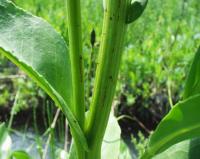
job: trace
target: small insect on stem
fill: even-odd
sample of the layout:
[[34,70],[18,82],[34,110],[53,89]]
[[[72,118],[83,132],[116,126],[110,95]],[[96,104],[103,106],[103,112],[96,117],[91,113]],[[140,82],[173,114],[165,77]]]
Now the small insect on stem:
[[92,46],[92,48],[93,48],[96,41],[96,34],[94,28],[91,33],[90,42]]

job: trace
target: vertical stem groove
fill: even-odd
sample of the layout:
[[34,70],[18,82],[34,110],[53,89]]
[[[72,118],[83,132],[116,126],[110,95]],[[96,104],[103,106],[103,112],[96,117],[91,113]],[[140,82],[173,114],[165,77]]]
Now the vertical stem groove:
[[[84,89],[83,68],[83,64],[82,45],[81,24],[81,13],[80,0],[67,0],[67,4],[68,24],[69,46],[70,48],[70,55],[72,70],[72,75],[73,95],[72,110],[79,123],[80,126],[83,130],[84,126],[85,115],[84,96]],[[72,134],[74,137],[77,154],[78,159],[84,159],[84,151],[81,144],[76,141],[76,137],[74,133],[72,131]]]
[[126,11],[127,7],[130,3],[130,0],[106,0],[106,8],[104,12],[104,18],[102,36],[101,44],[99,53],[97,69],[96,75],[95,82],[94,94],[92,98],[92,102],[90,108],[89,117],[88,115],[85,131],[87,137],[90,150],[86,155],[87,159],[101,159],[101,146],[108,120],[114,95],[118,74],[121,58],[122,53],[122,49],[126,28]]
[[84,89],[83,70],[83,64],[82,45],[81,25],[81,15],[80,0],[67,0],[68,21],[68,27],[70,54],[72,69],[72,74],[73,94],[73,108],[74,113],[78,120],[81,127],[83,128],[84,122],[85,111],[84,102]]

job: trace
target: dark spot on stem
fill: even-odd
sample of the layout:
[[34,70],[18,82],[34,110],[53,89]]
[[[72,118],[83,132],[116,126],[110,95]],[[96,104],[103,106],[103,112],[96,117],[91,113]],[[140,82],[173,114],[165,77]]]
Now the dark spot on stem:
[[102,103],[101,103],[103,107],[105,104],[106,99],[107,95],[107,92],[105,88],[102,98]]
[[115,50],[115,49],[114,47],[112,50],[113,54]]
[[121,0],[119,0],[119,4],[118,6],[120,9],[121,5]]
[[82,84],[83,82],[83,73],[82,62],[83,58],[81,54],[79,58],[80,60],[80,80]]
[[77,121],[75,120],[72,121],[75,123],[77,123]]
[[93,48],[96,41],[96,34],[94,28],[91,33],[91,36],[90,41]]

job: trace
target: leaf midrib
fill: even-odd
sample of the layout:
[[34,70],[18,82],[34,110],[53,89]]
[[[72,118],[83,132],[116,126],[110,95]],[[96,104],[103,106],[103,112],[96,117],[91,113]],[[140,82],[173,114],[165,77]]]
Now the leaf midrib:
[[45,81],[44,77],[32,68],[22,61],[20,61],[8,51],[4,50],[0,45],[0,53],[2,53],[4,55],[16,65],[20,68],[30,76],[47,94],[53,99],[57,106],[61,107],[60,108],[68,119],[72,118],[71,119],[73,120],[68,120],[72,128],[76,133],[80,139],[80,142],[87,151],[88,149],[87,141],[85,137],[85,136],[76,119],[67,105],[64,99],[60,96],[58,98],[59,93],[54,89],[51,86],[48,82],[49,81]]

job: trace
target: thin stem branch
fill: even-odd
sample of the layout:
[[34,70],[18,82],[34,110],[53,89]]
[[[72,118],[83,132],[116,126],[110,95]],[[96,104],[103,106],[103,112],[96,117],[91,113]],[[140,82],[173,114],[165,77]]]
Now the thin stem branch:
[[50,127],[50,132],[46,143],[45,146],[43,154],[42,159],[46,159],[47,157],[48,148],[52,137],[52,133],[51,133],[55,128],[56,123],[58,119],[60,113],[60,109],[57,109],[57,110],[52,123]]
[[8,79],[9,80],[21,78],[25,79],[27,77],[24,75],[5,75],[7,76],[2,76],[1,75],[0,80],[7,80]]
[[[84,81],[83,64],[82,45],[81,24],[81,13],[80,0],[67,0],[67,5],[68,25],[69,44],[70,50],[70,55],[71,63],[72,77],[73,95],[72,110],[74,114],[77,119],[79,124],[82,129],[84,128],[85,114],[84,93]],[[85,157],[85,152],[76,137],[76,135],[72,130],[72,134],[74,138],[77,154],[78,159],[84,159]]]
[[14,102],[13,105],[11,112],[8,126],[8,130],[10,130],[12,125],[14,116],[17,112],[15,112],[16,106],[17,108],[17,103],[19,98],[20,90],[20,88],[19,88],[15,96]]
[[167,85],[168,99],[170,106],[170,108],[173,108],[174,105],[173,102],[171,88],[171,82],[170,78],[168,78]]
[[68,152],[68,143],[69,145],[68,138],[68,130],[69,132],[68,126],[68,122],[66,118],[65,123],[65,137],[64,148],[65,152]]
[[68,23],[69,45],[70,49],[70,54],[72,70],[72,75],[73,95],[73,110],[76,117],[81,127],[83,128],[84,124],[85,113],[84,98],[84,88],[83,69],[83,64],[82,45],[81,25],[81,15],[80,0],[67,0]]
[[139,125],[139,126],[145,130],[149,135],[151,132],[136,116],[131,117],[133,116],[126,115],[122,115],[118,117],[117,120],[121,120],[125,118],[129,119],[133,121],[136,121]]

